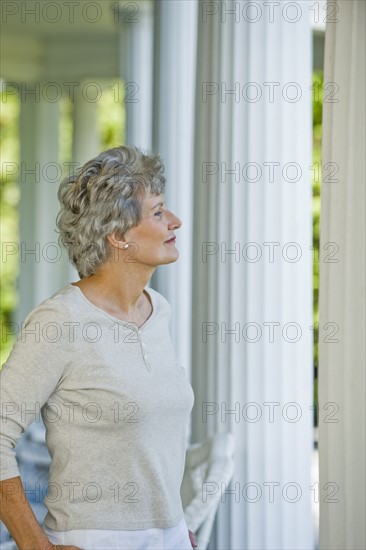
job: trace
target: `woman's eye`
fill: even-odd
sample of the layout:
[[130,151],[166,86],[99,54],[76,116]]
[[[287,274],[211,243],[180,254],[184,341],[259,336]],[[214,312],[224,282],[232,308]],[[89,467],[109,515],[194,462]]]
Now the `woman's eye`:
[[162,215],[162,211],[158,211],[160,212],[156,212],[155,215],[159,216]]

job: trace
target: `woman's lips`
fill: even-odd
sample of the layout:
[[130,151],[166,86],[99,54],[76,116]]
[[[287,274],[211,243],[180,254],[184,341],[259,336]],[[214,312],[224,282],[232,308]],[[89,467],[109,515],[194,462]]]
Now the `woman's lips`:
[[167,241],[165,241],[165,243],[170,244],[174,244],[176,241],[176,237],[173,237],[173,238]]

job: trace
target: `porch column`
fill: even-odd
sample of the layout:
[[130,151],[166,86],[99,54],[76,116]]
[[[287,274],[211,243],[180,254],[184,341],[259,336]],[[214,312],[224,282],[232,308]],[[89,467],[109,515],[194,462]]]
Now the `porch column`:
[[152,285],[168,299],[172,306],[171,332],[178,358],[190,377],[191,365],[191,316],[192,266],[193,183],[194,119],[195,86],[196,30],[198,5],[196,0],[164,1],[154,2],[154,83],[153,148],[163,159],[167,181],[165,196],[167,207],[175,213],[182,221],[182,227],[176,231],[177,241],[176,246],[179,252],[179,258],[175,263],[158,267],[152,278]]
[[326,173],[328,181],[323,178],[321,193],[321,247],[323,258],[320,271],[319,323],[324,336],[319,339],[319,401],[321,406],[328,406],[328,420],[319,424],[320,490],[320,548],[325,550],[336,549],[362,549],[366,547],[365,532],[365,302],[365,115],[365,3],[357,1],[342,2],[336,2],[338,23],[327,23],[325,41],[325,58],[324,81],[335,93],[324,103],[322,164],[330,168]]
[[20,324],[31,309],[69,282],[69,271],[66,253],[58,244],[58,235],[55,222],[59,207],[57,192],[62,176],[62,168],[59,163],[59,102],[51,102],[36,94],[27,96],[26,101],[21,103],[20,126],[21,168],[19,174],[20,195],[19,218],[20,232],[19,255],[20,259],[18,280],[19,302],[14,321]]
[[193,443],[216,432],[233,432],[236,443],[234,476],[229,487],[216,487],[222,498],[209,549],[313,549],[311,506],[311,456],[313,444],[312,313],[312,181],[310,167],[312,163],[311,40],[310,17],[305,2],[297,2],[298,12],[282,12],[282,4],[272,13],[261,3],[256,3],[257,8],[246,11],[244,2],[201,2],[198,24],[194,212],[192,330],[192,381],[196,397],[192,427]]
[[128,1],[119,2],[120,42],[120,59],[121,73],[124,84],[124,101],[126,105],[126,144],[139,146],[144,150],[150,151],[152,144],[152,111],[153,69],[153,31],[152,2],[143,0],[132,3]]

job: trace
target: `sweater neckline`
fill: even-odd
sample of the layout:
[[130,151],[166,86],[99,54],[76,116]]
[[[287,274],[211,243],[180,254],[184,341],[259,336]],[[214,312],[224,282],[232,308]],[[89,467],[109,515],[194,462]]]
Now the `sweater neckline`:
[[149,296],[152,307],[152,311],[150,315],[147,319],[142,325],[138,326],[136,322],[124,321],[108,313],[108,312],[92,303],[85,295],[81,289],[77,286],[71,283],[70,282],[67,286],[71,288],[77,289],[78,294],[82,297],[87,304],[94,309],[105,316],[123,325],[128,327],[132,326],[137,332],[139,332],[145,329],[155,315],[157,310],[154,293],[148,292],[145,287],[144,292]]

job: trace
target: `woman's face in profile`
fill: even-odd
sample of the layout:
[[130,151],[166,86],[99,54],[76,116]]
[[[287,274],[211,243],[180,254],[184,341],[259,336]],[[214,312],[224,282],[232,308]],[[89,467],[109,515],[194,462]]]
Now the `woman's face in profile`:
[[143,201],[142,219],[139,225],[128,230],[125,234],[125,239],[130,245],[126,252],[128,254],[131,249],[131,261],[138,261],[153,266],[170,263],[175,261],[179,258],[179,253],[174,240],[167,242],[175,237],[175,231],[182,226],[182,221],[165,206],[165,202],[164,195],[152,195],[151,193],[146,195]]

